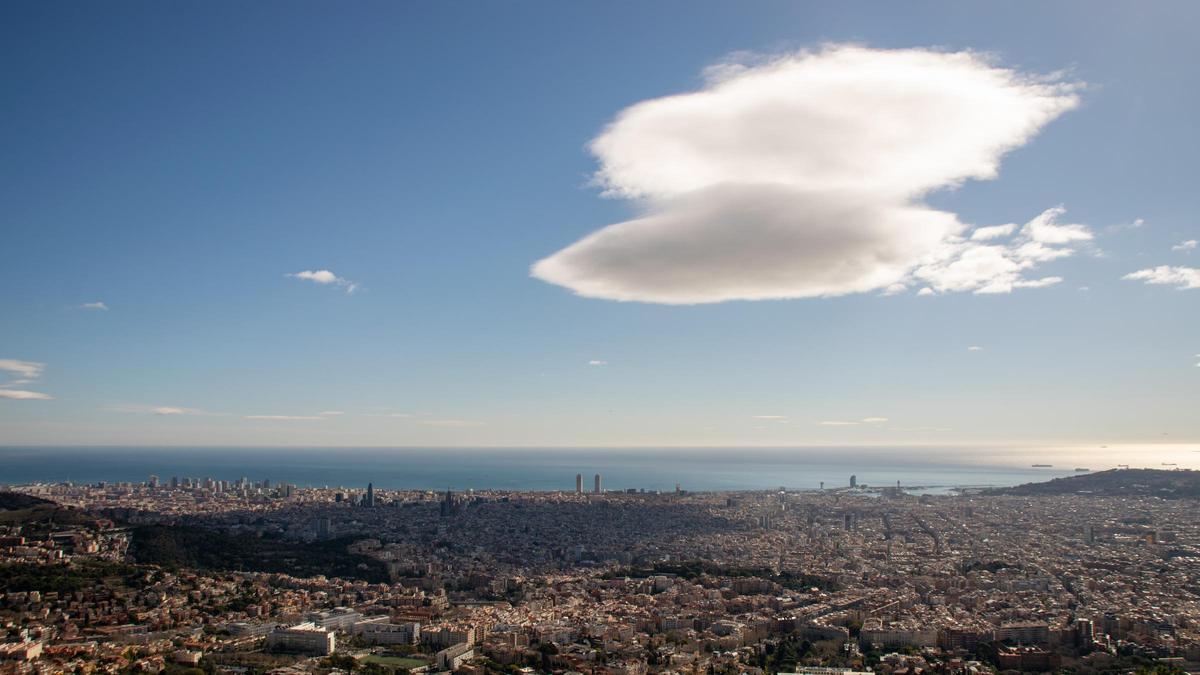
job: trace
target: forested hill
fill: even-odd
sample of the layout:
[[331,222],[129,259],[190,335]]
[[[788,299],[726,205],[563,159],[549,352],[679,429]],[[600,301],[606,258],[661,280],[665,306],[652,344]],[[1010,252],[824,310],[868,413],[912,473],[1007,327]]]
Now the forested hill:
[[36,536],[60,529],[76,527],[86,527],[95,528],[101,525],[101,520],[74,508],[61,505],[55,502],[32,496],[11,492],[0,492],[0,524],[19,525],[23,527],[23,533],[27,536]]
[[1037,496],[1064,495],[1118,496],[1157,497],[1171,499],[1200,498],[1200,471],[1187,470],[1131,469],[1116,469],[1005,488],[988,489],[982,494],[993,495]]
[[14,492],[0,492],[0,510],[12,510],[25,509],[40,505],[53,504],[54,502],[37,497]]
[[150,525],[134,527],[130,554],[138,563],[156,565],[169,569],[186,568],[231,571],[281,572],[299,576],[327,575],[376,583],[389,581],[386,565],[378,560],[362,555],[348,552],[347,547],[354,539],[338,539],[316,542],[300,542],[248,535],[231,536],[214,531],[190,526],[169,526]]

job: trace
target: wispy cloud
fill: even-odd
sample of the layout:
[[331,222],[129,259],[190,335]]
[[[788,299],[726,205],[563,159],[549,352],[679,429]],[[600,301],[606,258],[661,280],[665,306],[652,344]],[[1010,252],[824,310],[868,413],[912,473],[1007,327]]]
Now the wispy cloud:
[[0,387],[0,398],[20,400],[52,400],[53,397],[45,393],[23,390],[11,389]]
[[45,367],[43,363],[10,359],[0,359],[0,371],[4,371],[16,374],[23,378],[26,378],[30,380],[39,378]]
[[295,273],[291,273],[286,276],[308,281],[321,285],[330,285],[342,288],[348,294],[355,292],[358,288],[358,284],[347,279],[338,276],[329,270],[323,269],[319,270],[306,270]]
[[1163,265],[1137,271],[1123,276],[1124,280],[1139,280],[1149,284],[1174,286],[1181,289],[1193,289],[1200,288],[1200,269],[1188,267]]
[[844,427],[864,425],[879,425],[888,422],[889,418],[885,417],[873,416],[875,417],[866,417],[859,420],[827,420],[818,422],[819,425],[823,426]]
[[1181,252],[1190,252],[1197,249],[1200,244],[1198,241],[1193,239],[1184,241],[1179,244],[1172,247],[1172,251]]
[[1018,226],[1011,223],[1003,225],[979,227],[972,232],[970,238],[971,241],[987,241],[1010,236]]
[[1145,219],[1139,217],[1130,222],[1111,225],[1105,228],[1106,233],[1116,233],[1128,230],[1134,230],[1142,228],[1146,225]]
[[956,235],[947,238],[913,273],[913,278],[928,285],[918,295],[929,289],[939,292],[970,292],[976,294],[1009,293],[1017,289],[1045,288],[1062,282],[1064,278],[1057,276],[1031,278],[1026,276],[1039,265],[1071,256],[1095,237],[1088,227],[1079,224],[1059,222],[1066,210],[1059,206],[1043,211],[1024,225],[1007,241],[998,241],[1013,232],[1014,228],[1004,226],[987,234],[982,243],[973,235],[968,239]]
[[605,366],[609,363],[605,360],[590,360],[588,363],[589,366]]
[[281,421],[302,421],[323,420],[327,418],[317,415],[246,415],[243,419],[256,420]]
[[[586,297],[672,304],[833,296],[878,291],[893,295],[913,286],[940,292],[1002,293],[1051,285],[1056,278],[1031,276],[1039,265],[1069,255],[1092,235],[1083,225],[1057,223],[1062,208],[1049,209],[1020,229],[1014,225],[968,226],[954,214],[926,206],[923,196],[970,180],[996,178],[1003,155],[1029,142],[1046,124],[1078,105],[1080,84],[999,67],[979,54],[918,49],[884,50],[833,44],[821,50],[728,61],[708,70],[708,82],[697,91],[644,101],[622,111],[589,146],[600,163],[594,180],[608,196],[631,200],[641,211],[635,218],[603,228],[531,266],[531,275]],[[874,111],[870,114],[844,114],[845,110]]]
[[156,415],[188,415],[201,414],[199,410],[194,409],[169,406],[160,406],[152,409],[151,412]]
[[340,416],[344,415],[344,411],[323,411],[317,414],[320,416]]
[[45,393],[13,388],[32,383],[40,378],[45,368],[44,363],[12,359],[0,359],[0,370],[9,374],[11,379],[0,384],[0,398],[15,400],[52,400],[53,396]]
[[109,307],[102,301],[97,301],[95,302],[88,302],[79,305],[75,308],[79,309],[97,311],[109,311]]
[[474,420],[456,419],[433,419],[420,421],[420,423],[427,426],[453,428],[471,428],[484,426],[483,422]]
[[967,351],[973,352],[977,352],[984,351],[984,347],[976,345],[972,345],[967,347]]
[[783,420],[788,418],[782,415],[753,415],[752,418],[762,420]]
[[107,406],[105,409],[113,412],[162,416],[189,416],[208,415],[217,416],[223,414],[210,412],[195,408],[167,405],[121,404]]

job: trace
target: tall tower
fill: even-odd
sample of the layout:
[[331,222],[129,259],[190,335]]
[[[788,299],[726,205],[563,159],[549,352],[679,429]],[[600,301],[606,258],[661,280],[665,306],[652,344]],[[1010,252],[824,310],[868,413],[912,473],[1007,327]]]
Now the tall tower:
[[373,489],[373,483],[369,482],[367,490],[366,497],[365,505],[368,507],[375,507],[375,497]]
[[855,488],[857,485],[857,480],[856,475],[852,475],[851,474],[849,483],[851,488]]
[[575,478],[575,491],[578,495],[583,493],[583,477],[581,473],[578,473]]
[[597,473],[594,477],[594,490],[593,490],[595,494],[602,494],[602,481],[601,474]]

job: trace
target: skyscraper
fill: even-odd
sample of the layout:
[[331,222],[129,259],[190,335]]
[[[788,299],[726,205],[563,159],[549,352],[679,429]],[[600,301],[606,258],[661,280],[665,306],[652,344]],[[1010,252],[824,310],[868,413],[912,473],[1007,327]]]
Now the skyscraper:
[[602,480],[601,476],[598,472],[594,477],[594,494],[602,494]]
[[373,489],[373,483],[369,481],[365,500],[364,505],[368,507],[375,507],[375,497]]
[[851,488],[855,488],[857,486],[857,482],[856,475],[852,475],[851,474],[849,483]]
[[583,477],[581,473],[578,473],[575,478],[575,492],[578,494],[582,494],[583,490]]

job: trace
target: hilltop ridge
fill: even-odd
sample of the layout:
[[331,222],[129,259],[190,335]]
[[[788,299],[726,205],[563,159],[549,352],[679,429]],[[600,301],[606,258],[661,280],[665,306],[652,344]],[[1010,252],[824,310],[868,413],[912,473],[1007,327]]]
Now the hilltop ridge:
[[1066,495],[1121,496],[1158,497],[1169,499],[1200,498],[1200,471],[1189,470],[1133,469],[1115,469],[1004,488],[995,488],[982,491],[986,495],[1035,496]]

